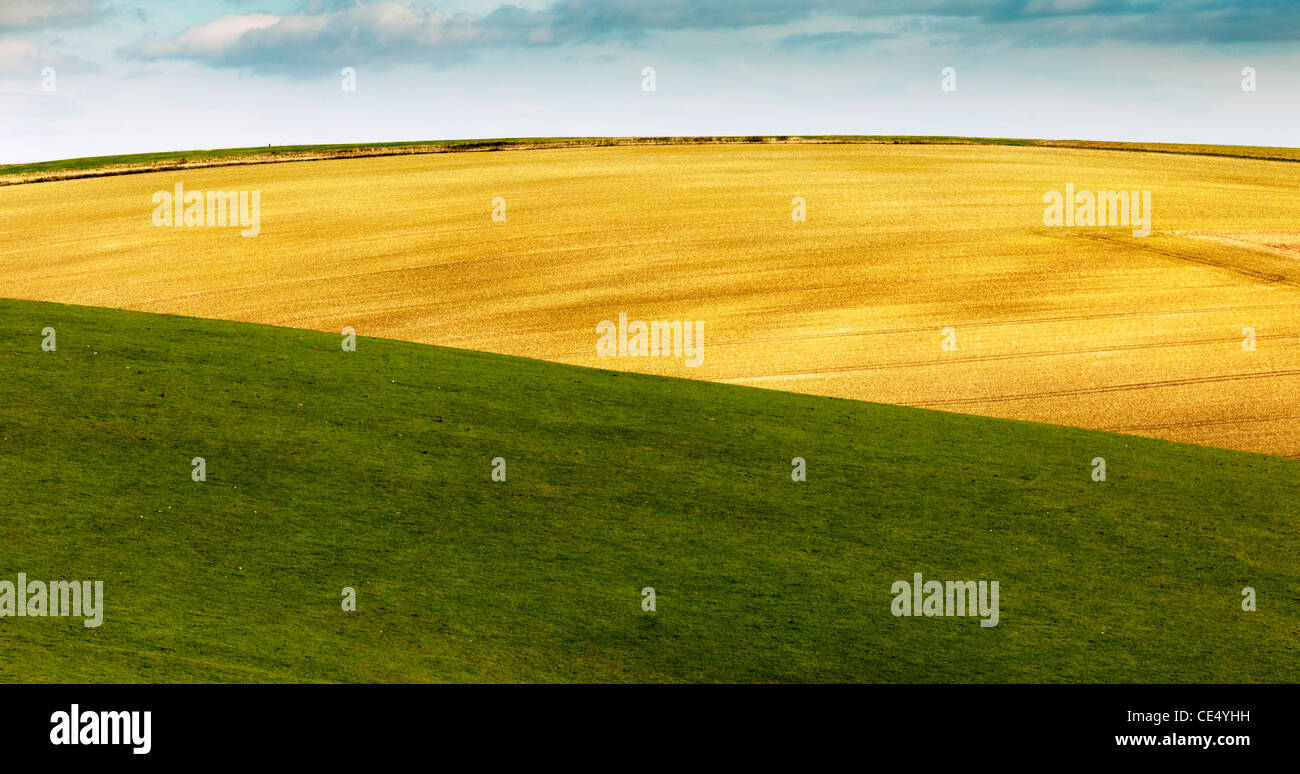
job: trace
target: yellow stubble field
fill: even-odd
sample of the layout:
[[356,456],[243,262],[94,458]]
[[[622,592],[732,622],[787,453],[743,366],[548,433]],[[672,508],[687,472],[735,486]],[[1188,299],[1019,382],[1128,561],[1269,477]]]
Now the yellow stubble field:
[[[578,148],[387,157],[223,167],[0,187],[0,296],[103,306],[358,333],[602,367],[1109,430],[1274,454],[1300,457],[1300,165],[1290,162],[1120,151],[971,145],[760,145]],[[1071,184],[1081,190],[1152,191],[1151,236],[1134,237],[1131,228],[1048,227],[1043,223],[1043,195]],[[179,182],[188,190],[260,191],[260,234],[244,239],[239,228],[154,226],[152,195]],[[630,319],[702,322],[702,365],[688,368],[683,357],[597,357],[598,323]],[[793,198],[806,201],[806,222],[792,220]],[[496,198],[505,199],[505,222],[491,219]],[[1255,348],[1242,345],[1250,328]]]

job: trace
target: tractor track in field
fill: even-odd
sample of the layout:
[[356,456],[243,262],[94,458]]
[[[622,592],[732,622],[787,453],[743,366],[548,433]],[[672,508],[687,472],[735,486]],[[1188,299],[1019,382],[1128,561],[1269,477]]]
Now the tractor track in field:
[[[1077,355],[1228,343],[1239,344],[1242,337],[1233,336],[1210,339],[1173,341],[1120,345],[1112,345],[1066,350],[1048,350],[1029,352],[1014,352],[892,363],[866,364],[766,373],[757,378],[763,379],[861,371],[872,371],[942,366],[957,364],[1049,357],[1065,357]],[[1256,341],[1300,339],[1300,334],[1290,335],[1278,334],[1256,337]],[[721,377],[721,381],[744,381],[748,376]]]
[[1212,307],[1178,310],[1164,310],[1133,312],[1102,313],[1034,318],[1020,318],[1012,320],[954,323],[941,326],[934,325],[893,328],[863,331],[854,331],[734,340],[711,342],[709,346],[732,346],[762,343],[777,343],[787,341],[864,336],[876,336],[934,332],[942,327],[952,327],[957,330],[1015,326],[1021,326],[1157,316],[1173,316],[1243,311],[1255,311],[1263,309],[1294,309],[1293,304],[1277,304],[1234,307]]
[[1255,379],[1300,376],[1300,368],[1248,373],[1138,382],[1093,387],[1046,391],[1031,393],[923,401],[907,401],[908,406],[927,407],[997,403],[1129,391],[1251,380]]
[[[1146,252],[1170,257],[1178,260],[1233,272],[1270,285],[1279,284],[1300,287],[1300,281],[1286,274],[1259,271],[1224,261],[1218,261],[1208,258],[1146,244],[1137,238],[1128,240],[1104,234],[1077,233],[1077,237],[1110,244],[1121,245],[1128,249],[1137,249]],[[1237,246],[1241,250],[1249,250],[1249,248]]]
[[[1158,316],[1176,316],[1248,311],[1253,312],[1271,309],[1295,309],[1295,304],[1274,304],[1266,305],[1207,307],[1190,309],[1103,313],[992,321],[959,323],[941,326],[937,325],[915,326],[858,331],[846,331],[710,341],[711,348],[830,339],[937,332],[941,327],[952,327],[957,330],[1049,324]],[[591,353],[587,350],[579,351],[572,350],[558,353],[558,357],[582,357]],[[475,341],[478,337],[466,336],[444,340],[449,343]],[[512,335],[525,335],[530,332],[512,332]],[[1294,336],[1280,336],[1280,338],[1294,338]],[[414,304],[406,308],[417,308]],[[945,362],[959,362],[954,359]]]
[[1195,420],[1167,423],[1147,423],[1119,426],[1111,426],[1096,428],[1111,432],[1130,432],[1214,426],[1300,420],[1300,415],[1277,415],[1275,416]]

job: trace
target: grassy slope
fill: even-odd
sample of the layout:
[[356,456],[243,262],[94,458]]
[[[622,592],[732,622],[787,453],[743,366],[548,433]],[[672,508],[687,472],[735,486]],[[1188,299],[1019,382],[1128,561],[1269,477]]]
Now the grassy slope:
[[1191,144],[939,136],[785,135],[777,136],[665,137],[589,137],[503,138],[316,145],[295,145],[177,151],[76,158],[17,164],[0,164],[0,185],[115,174],[246,163],[265,163],[345,157],[465,151],[484,151],[548,147],[587,147],[601,145],[775,142],[926,144],[980,144],[1077,148],[1253,158],[1280,161],[1300,161],[1300,148]]
[[[27,302],[0,301],[0,577],[104,579],[108,612],[102,630],[64,619],[0,618],[0,681],[463,680],[1296,681],[1300,662],[1300,546],[1295,515],[1300,462],[1072,429],[603,371],[390,341],[362,339],[357,353],[343,353],[334,334]],[[917,571],[933,579],[999,579],[1003,622],[987,630],[971,619],[894,618],[889,584]],[[1249,584],[1259,591],[1259,612],[1240,612],[1240,589]],[[1111,480],[1091,483],[1088,461],[1106,457]],[[641,587],[658,588],[658,613],[640,612]],[[809,482],[791,483],[789,460],[808,458]],[[343,586],[359,588],[359,612],[339,610]],[[509,481],[491,483],[489,460],[507,457]],[[210,480],[191,483],[189,461],[206,456]],[[59,352],[41,353],[39,331],[57,328]]]

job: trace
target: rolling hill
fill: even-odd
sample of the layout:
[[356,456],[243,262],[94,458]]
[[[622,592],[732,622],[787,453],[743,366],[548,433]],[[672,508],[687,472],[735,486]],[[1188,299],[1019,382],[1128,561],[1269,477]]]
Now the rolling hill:
[[[339,334],[7,299],[0,310],[0,577],[103,580],[105,624],[90,630],[75,618],[0,618],[0,681],[1088,681],[1294,681],[1299,678],[1300,592],[1296,511],[1300,461],[1072,428],[589,368],[369,337],[343,352]],[[928,579],[1000,581],[1000,621],[987,629],[974,619],[891,615],[891,584],[919,572]],[[1258,591],[1258,611],[1240,609],[1245,586]],[[793,457],[807,460],[807,482],[791,479]],[[343,588],[357,589],[357,611],[341,610]],[[190,480],[194,457],[206,460],[207,481]],[[1095,457],[1107,460],[1107,481],[1091,480]],[[641,610],[645,587],[656,589],[657,610]],[[46,327],[56,330],[57,351],[40,349]],[[496,457],[506,459],[506,481],[491,480]]]
[[[787,142],[570,146],[497,153],[425,153],[293,163],[256,163],[0,187],[0,296],[241,321],[390,338],[584,365],[1090,428],[1300,458],[1300,230],[1294,161],[1228,156],[1230,148],[1061,147],[1028,141],[970,142]],[[688,368],[680,358],[601,358],[595,353],[596,326],[621,314],[640,320],[693,321],[703,325],[704,362]],[[239,228],[155,227],[153,195],[180,185],[189,191],[257,191],[261,208],[258,235],[244,239]],[[1068,189],[1151,193],[1151,235],[1139,238],[1123,227],[1053,227],[1044,224],[1044,195]],[[806,221],[792,218],[796,199],[806,204]]]

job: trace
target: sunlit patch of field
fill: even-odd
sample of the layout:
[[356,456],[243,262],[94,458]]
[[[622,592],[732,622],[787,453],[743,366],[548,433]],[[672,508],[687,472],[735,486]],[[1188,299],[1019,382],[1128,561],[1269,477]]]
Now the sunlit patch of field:
[[[1279,161],[1045,147],[773,144],[753,145],[577,148],[502,154],[441,154],[215,168],[0,188],[0,296],[106,306],[358,333],[590,365],[1102,429],[1291,456],[1300,453],[1300,259],[1281,251],[1183,232],[1282,234],[1300,223],[1296,165]],[[1043,194],[1069,184],[1080,190],[1151,190],[1155,211],[1151,237],[1133,237],[1129,228],[1054,228],[1043,226]],[[261,234],[241,239],[238,228],[153,227],[151,195],[179,182],[189,190],[261,190]],[[622,312],[632,319],[703,321],[704,364],[688,369],[681,358],[596,357],[597,324]],[[791,220],[792,198],[807,200],[807,222]],[[507,200],[506,223],[490,219],[494,197]],[[956,350],[941,350],[941,330],[955,329]],[[1242,348],[1245,328],[1254,330],[1255,351]]]

